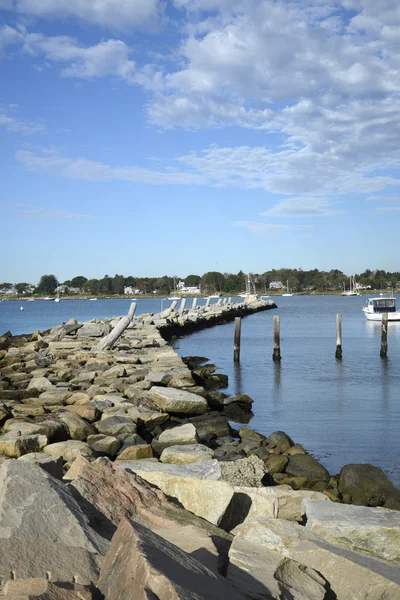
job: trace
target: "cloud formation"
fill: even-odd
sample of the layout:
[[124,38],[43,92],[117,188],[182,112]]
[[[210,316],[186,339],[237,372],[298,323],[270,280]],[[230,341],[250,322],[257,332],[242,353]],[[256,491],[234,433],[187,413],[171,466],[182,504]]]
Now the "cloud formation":
[[342,214],[346,211],[334,209],[331,203],[326,200],[319,198],[305,196],[286,199],[278,203],[270,209],[260,214],[263,216],[286,217],[312,217],[329,216]]
[[309,225],[285,224],[274,224],[258,222],[248,221],[237,221],[233,223],[233,226],[240,227],[247,229],[249,232],[263,235],[267,237],[277,237],[284,233],[288,232],[299,231],[305,231],[313,228]]
[[37,120],[28,121],[19,119],[16,115],[16,106],[11,106],[5,107],[0,105],[0,127],[4,127],[8,131],[14,133],[26,135],[31,135],[37,133],[44,133],[46,129],[45,125]]
[[147,27],[154,27],[162,12],[163,4],[158,0],[2,0],[0,8],[14,10],[19,13],[38,17],[58,19],[73,18],[81,20],[90,24],[108,28],[125,30],[130,28]]
[[16,214],[23,217],[44,219],[65,220],[109,220],[109,218],[99,216],[77,213],[73,213],[62,210],[45,208],[25,203],[16,203],[8,206],[16,209]]

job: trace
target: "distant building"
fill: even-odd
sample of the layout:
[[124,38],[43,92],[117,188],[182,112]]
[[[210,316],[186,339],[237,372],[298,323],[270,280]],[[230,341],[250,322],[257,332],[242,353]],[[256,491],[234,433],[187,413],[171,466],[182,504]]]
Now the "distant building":
[[285,287],[281,281],[271,281],[269,285],[269,289],[282,289]]
[[141,292],[140,290],[131,286],[125,286],[124,289],[124,294],[131,295],[136,294],[140,294]]
[[12,295],[17,293],[16,289],[14,287],[9,289],[7,288],[0,288],[0,294],[3,295]]
[[81,288],[77,287],[68,286],[64,284],[60,284],[62,285],[57,286],[55,291],[62,294],[65,293],[79,293],[81,292]]
[[177,291],[181,293],[188,294],[200,294],[200,287],[194,286],[185,286],[185,282],[183,281],[179,281],[177,285]]

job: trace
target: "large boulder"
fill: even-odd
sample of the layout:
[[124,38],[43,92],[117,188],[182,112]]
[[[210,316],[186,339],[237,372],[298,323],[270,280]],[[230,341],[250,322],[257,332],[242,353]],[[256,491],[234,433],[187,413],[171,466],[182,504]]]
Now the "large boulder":
[[63,461],[68,461],[73,460],[80,455],[86,458],[93,458],[95,455],[93,451],[88,444],[82,441],[76,440],[68,440],[68,441],[51,444],[43,448],[43,452],[50,455],[54,457],[62,457]]
[[103,434],[99,434],[95,435],[92,435],[87,438],[87,443],[97,456],[109,456],[110,458],[114,458],[120,448],[121,444],[120,440],[113,436],[107,436]]
[[166,448],[170,446],[178,445],[197,444],[198,440],[196,429],[193,424],[189,423],[163,431],[159,436],[157,441],[152,443],[157,451],[161,453]]
[[282,453],[288,451],[294,444],[293,440],[283,431],[275,431],[268,436],[267,440],[270,447],[277,447]]
[[304,499],[302,508],[307,520],[307,528],[321,536],[331,543],[342,545],[353,550],[357,550],[395,563],[400,565],[400,512],[388,510],[383,508],[375,508],[322,502],[315,499]]
[[37,434],[33,435],[20,436],[15,432],[10,432],[0,436],[0,455],[12,458],[17,458],[28,453],[35,452],[39,452],[47,445],[48,441],[46,436]]
[[192,477],[200,479],[208,479],[216,481],[221,480],[221,470],[219,461],[213,460],[191,463],[183,465],[170,464],[166,463],[161,463],[157,461],[143,461],[139,460],[133,461],[118,461],[114,466],[136,473],[146,480],[145,472],[157,472],[182,477]]
[[94,427],[87,422],[76,414],[65,412],[59,415],[60,420],[67,426],[70,436],[72,440],[76,440],[85,441],[89,435],[94,435],[97,433]]
[[98,432],[105,435],[117,437],[123,434],[132,434],[136,433],[137,427],[131,418],[122,416],[112,416],[95,423],[95,426]]
[[169,413],[202,414],[209,408],[206,400],[200,396],[180,389],[170,388],[166,388],[159,386],[154,386],[146,394],[155,404],[165,412]]
[[289,456],[289,461],[286,467],[285,472],[291,475],[299,477],[304,477],[311,482],[320,481],[328,482],[330,478],[329,471],[314,458],[308,454],[298,454]]
[[191,556],[142,525],[124,519],[113,538],[111,546],[103,565],[98,586],[100,590],[108,600],[147,600],[151,599],[166,600],[192,599],[201,600],[238,600],[243,597],[226,579],[216,575]]
[[400,490],[394,487],[380,468],[367,464],[350,464],[343,467],[340,472],[339,485],[339,490],[345,502],[366,506],[383,506],[386,508],[400,510]]

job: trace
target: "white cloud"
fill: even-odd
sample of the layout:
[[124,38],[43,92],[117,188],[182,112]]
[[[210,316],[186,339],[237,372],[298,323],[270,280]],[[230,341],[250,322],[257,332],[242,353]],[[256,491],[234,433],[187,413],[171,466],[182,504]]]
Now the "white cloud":
[[7,131],[20,134],[27,135],[38,133],[42,133],[46,131],[46,127],[43,123],[36,120],[28,121],[22,120],[15,116],[15,108],[12,106],[5,107],[0,105],[0,127],[4,127]]
[[283,233],[295,231],[303,231],[307,230],[312,229],[312,226],[307,225],[287,224],[272,224],[259,222],[247,221],[238,221],[233,223],[234,226],[241,227],[247,229],[250,233],[261,234],[267,237],[277,237]]
[[62,69],[60,74],[65,77],[71,77],[87,79],[108,76],[115,76],[128,82],[133,82],[135,70],[135,62],[130,59],[131,50],[123,41],[111,39],[92,46],[85,47],[81,45],[74,39],[68,36],[61,36],[47,37],[42,34],[32,33],[25,35],[24,40],[23,50],[31,56],[44,56],[46,60],[55,63],[67,63]]
[[5,48],[11,45],[21,43],[23,37],[20,31],[6,24],[0,27],[0,56],[1,56]]
[[298,197],[282,200],[270,209],[260,214],[263,216],[286,217],[311,217],[328,216],[342,214],[346,211],[333,209],[332,204],[326,200],[320,198],[306,197]]
[[13,8],[19,13],[47,18],[75,18],[91,24],[107,28],[126,29],[148,27],[154,27],[162,13],[163,3],[159,0],[15,0],[11,1],[5,0],[5,8]]
[[379,207],[372,210],[372,212],[377,213],[383,213],[398,212],[400,211],[400,207],[392,206],[388,206],[390,207]]

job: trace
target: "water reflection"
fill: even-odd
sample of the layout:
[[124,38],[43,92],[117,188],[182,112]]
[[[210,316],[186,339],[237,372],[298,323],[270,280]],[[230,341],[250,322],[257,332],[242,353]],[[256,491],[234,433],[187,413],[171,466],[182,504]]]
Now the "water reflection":
[[274,392],[279,392],[279,391],[281,387],[281,365],[280,361],[274,361]]

